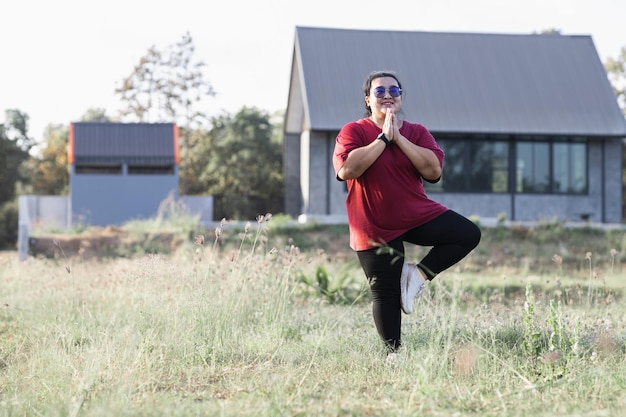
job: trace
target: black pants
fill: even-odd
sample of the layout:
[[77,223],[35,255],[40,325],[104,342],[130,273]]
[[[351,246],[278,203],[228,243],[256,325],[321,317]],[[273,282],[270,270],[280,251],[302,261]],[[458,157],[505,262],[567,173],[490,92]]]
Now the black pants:
[[398,238],[390,242],[384,247],[371,249],[357,252],[359,260],[369,282],[373,299],[373,317],[378,332],[390,351],[395,351],[400,347],[401,341],[400,278],[404,260],[404,241],[421,246],[433,246],[427,254],[418,264],[431,281],[439,273],[452,266],[463,258],[478,245],[481,237],[481,231],[473,222],[453,211],[449,210],[433,220],[425,224],[410,230]]

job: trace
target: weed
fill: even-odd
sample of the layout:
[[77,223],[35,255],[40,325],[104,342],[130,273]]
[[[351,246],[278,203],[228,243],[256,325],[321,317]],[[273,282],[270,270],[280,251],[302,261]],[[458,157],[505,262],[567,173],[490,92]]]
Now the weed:
[[524,307],[523,312],[524,336],[522,346],[525,355],[532,360],[536,359],[541,352],[540,340],[541,334],[538,330],[534,322],[535,306],[532,291],[532,286],[529,282],[526,287]]

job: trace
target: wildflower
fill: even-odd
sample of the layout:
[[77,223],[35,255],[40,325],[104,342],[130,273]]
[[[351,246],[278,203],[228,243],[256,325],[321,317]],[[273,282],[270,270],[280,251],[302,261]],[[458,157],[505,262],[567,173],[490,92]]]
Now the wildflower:
[[244,229],[245,233],[246,233],[250,230],[251,224],[250,222],[247,222]]
[[552,260],[557,266],[561,266],[562,264],[562,257],[557,254],[555,254],[554,256],[553,254]]
[[204,244],[204,236],[202,235],[197,235],[195,239],[195,244],[201,246]]
[[586,252],[585,257],[585,259],[590,260],[591,260],[592,256],[592,252]]
[[259,224],[270,221],[272,217],[272,215],[271,213],[267,213],[264,215],[258,215],[256,219]]
[[614,257],[618,254],[618,251],[615,249],[611,249],[610,251],[611,257],[615,258]]
[[217,227],[215,230],[215,234],[216,238],[219,238],[221,234],[221,227]]

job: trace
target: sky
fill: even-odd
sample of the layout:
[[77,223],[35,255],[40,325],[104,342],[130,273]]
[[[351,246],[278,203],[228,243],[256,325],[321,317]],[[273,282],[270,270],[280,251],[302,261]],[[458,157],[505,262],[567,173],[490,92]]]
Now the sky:
[[[78,120],[91,108],[101,108],[114,117],[123,105],[114,91],[152,46],[162,51],[181,40],[186,33],[190,34],[196,47],[195,60],[205,62],[204,75],[218,94],[205,103],[205,111],[210,116],[227,112],[234,114],[244,106],[255,107],[272,113],[286,109],[296,26],[353,29],[394,30],[514,34],[527,34],[555,28],[565,35],[591,35],[602,62],[619,56],[621,49],[626,46],[626,0],[396,0],[391,2],[366,0],[113,0],[96,2],[91,0],[9,0],[0,5],[0,123],[4,121],[4,110],[17,109],[29,116],[29,136],[41,143],[46,125],[67,124]],[[384,61],[384,51],[371,51],[381,56]],[[364,76],[371,70],[364,67]]]

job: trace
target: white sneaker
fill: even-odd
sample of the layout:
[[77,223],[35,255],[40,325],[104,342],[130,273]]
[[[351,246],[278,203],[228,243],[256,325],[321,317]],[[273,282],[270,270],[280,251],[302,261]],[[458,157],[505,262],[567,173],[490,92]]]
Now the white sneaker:
[[417,264],[414,262],[404,262],[401,277],[401,307],[405,314],[411,314],[413,310],[413,306],[415,298],[421,295],[426,285],[426,283],[421,274],[417,270]]
[[389,366],[395,366],[402,365],[405,361],[406,363],[406,355],[400,354],[402,353],[392,352],[387,355],[386,360],[386,365]]

